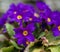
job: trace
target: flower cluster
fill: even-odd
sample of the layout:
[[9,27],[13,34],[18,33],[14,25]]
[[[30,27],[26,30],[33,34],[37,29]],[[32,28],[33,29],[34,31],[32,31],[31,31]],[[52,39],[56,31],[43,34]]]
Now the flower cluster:
[[34,6],[30,4],[19,3],[18,5],[12,4],[11,3],[10,7],[6,13],[5,15],[4,13],[4,17],[3,15],[1,19],[0,17],[0,26],[4,26],[4,24],[12,22],[11,23],[17,22],[18,26],[18,28],[16,27],[14,28],[15,34],[14,36],[17,40],[17,42],[20,46],[22,44],[26,46],[27,45],[31,42],[33,42],[35,40],[34,33],[32,33],[36,30],[36,26],[35,26],[38,22],[38,24],[42,24],[43,25],[42,28],[43,26],[45,30],[46,28],[45,29],[46,24],[49,26],[53,25],[52,29],[51,27],[51,31],[52,31],[54,36],[60,36],[60,12],[58,11],[53,11],[47,6],[48,5],[43,2],[36,2],[36,9]]
[[37,2],[37,6],[40,11],[40,16],[43,17],[41,18],[45,20],[47,24],[51,26],[51,25],[55,25],[54,26],[51,30],[52,30],[54,36],[60,36],[60,12],[58,11],[53,11],[43,2]]

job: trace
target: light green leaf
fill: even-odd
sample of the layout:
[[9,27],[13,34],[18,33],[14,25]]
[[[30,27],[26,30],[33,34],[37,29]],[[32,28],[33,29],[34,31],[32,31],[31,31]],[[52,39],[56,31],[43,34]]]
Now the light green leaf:
[[0,51],[1,52],[2,52],[1,48]]
[[49,48],[51,51],[52,52],[60,52],[60,46],[51,46],[53,47],[49,47]]
[[5,25],[10,37],[12,37],[15,33],[13,30],[13,26],[7,23]]
[[13,52],[14,48],[15,47],[11,46],[9,47],[4,47],[0,50],[3,52]]
[[36,48],[38,49],[35,49],[31,52],[42,52],[42,49],[40,48]]
[[59,45],[60,43],[60,37],[54,37],[52,32],[50,30],[47,35],[46,33],[46,37],[49,42],[49,45]]
[[50,31],[46,34],[46,38],[47,38],[49,42],[51,42],[55,40],[55,37],[53,35],[51,31]]
[[11,40],[10,41],[11,43],[15,48],[20,49],[21,49],[17,44],[15,41]]

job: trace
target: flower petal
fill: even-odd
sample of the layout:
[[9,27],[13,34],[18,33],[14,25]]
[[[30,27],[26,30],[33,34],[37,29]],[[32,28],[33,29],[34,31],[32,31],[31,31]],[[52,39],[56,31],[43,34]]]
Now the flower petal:
[[53,31],[53,34],[55,37],[60,36],[60,30],[59,32],[57,28],[53,28],[52,33]]
[[34,38],[33,34],[30,33],[28,36],[25,37],[30,41],[34,41],[35,40],[35,36]]

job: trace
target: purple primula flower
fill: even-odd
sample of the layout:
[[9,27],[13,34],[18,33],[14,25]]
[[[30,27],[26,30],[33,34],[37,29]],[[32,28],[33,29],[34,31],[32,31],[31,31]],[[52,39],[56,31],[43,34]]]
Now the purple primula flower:
[[7,15],[8,15],[11,21],[21,22],[24,21],[25,22],[32,21],[33,16],[32,18],[34,11],[35,11],[33,6],[29,4],[27,5],[28,4],[19,3],[17,6],[14,4],[11,5],[9,10],[7,11]]
[[56,11],[55,10],[52,14],[54,15],[52,15],[53,21],[54,26],[55,25],[52,29],[53,35],[56,36],[60,36],[60,12]]
[[28,42],[33,42],[35,39],[33,33],[33,32],[35,29],[34,24],[29,24],[25,27],[21,27],[16,29],[14,29],[15,33],[15,36],[14,36],[17,40],[17,42],[19,45],[22,44],[26,45],[30,43]]
[[45,19],[49,25],[50,24],[51,24],[50,20],[51,16],[51,12],[52,12],[50,8],[43,2],[38,2],[37,0],[37,4],[36,4],[40,12],[41,21],[43,19]]
[[[34,22],[34,20],[35,18],[36,17],[39,17],[38,14],[36,15],[35,14],[36,12],[36,11],[33,6],[34,5],[28,4],[29,5],[25,4],[23,8],[24,9],[20,11],[22,11],[24,15],[23,20],[26,22]],[[34,15],[36,16],[35,17],[34,18]]]
[[7,14],[8,16],[10,21],[20,21],[18,20],[22,19],[22,17],[18,11],[18,9],[16,5],[15,4],[11,4],[11,5],[8,11],[7,10]]

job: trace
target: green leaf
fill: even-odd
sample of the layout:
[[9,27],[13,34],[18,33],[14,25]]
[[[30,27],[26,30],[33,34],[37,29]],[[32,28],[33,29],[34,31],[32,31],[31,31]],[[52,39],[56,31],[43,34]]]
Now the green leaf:
[[13,26],[7,23],[6,24],[6,28],[8,32],[10,37],[14,37],[12,36],[16,33],[13,31]]
[[29,46],[29,52],[32,52],[33,50],[33,52],[39,49],[43,48],[42,42],[41,41],[37,41],[37,42],[30,43]]
[[0,41],[0,49],[3,47],[7,47],[11,45],[9,42],[10,41],[5,40],[4,41]]
[[10,40],[11,44],[17,49],[21,49],[17,44],[15,41]]
[[38,39],[44,36],[45,34],[45,32],[41,32],[39,36],[38,35]]
[[13,52],[14,48],[15,47],[11,46],[9,47],[4,47],[0,50],[3,52]]
[[38,49],[35,49],[31,52],[42,52],[42,49],[40,48],[36,48]]
[[49,42],[49,45],[59,45],[60,43],[60,36],[58,37],[54,37],[52,32],[50,30],[47,35],[46,33],[46,37]]
[[36,23],[37,28],[40,28],[40,24],[38,23]]
[[4,47],[3,46],[3,42],[0,42],[0,48]]
[[50,31],[46,34],[46,38],[47,38],[49,42],[51,42],[55,40],[55,37],[53,35],[51,31]]
[[51,51],[52,52],[60,52],[60,46],[51,46],[53,47],[49,47],[49,48]]

